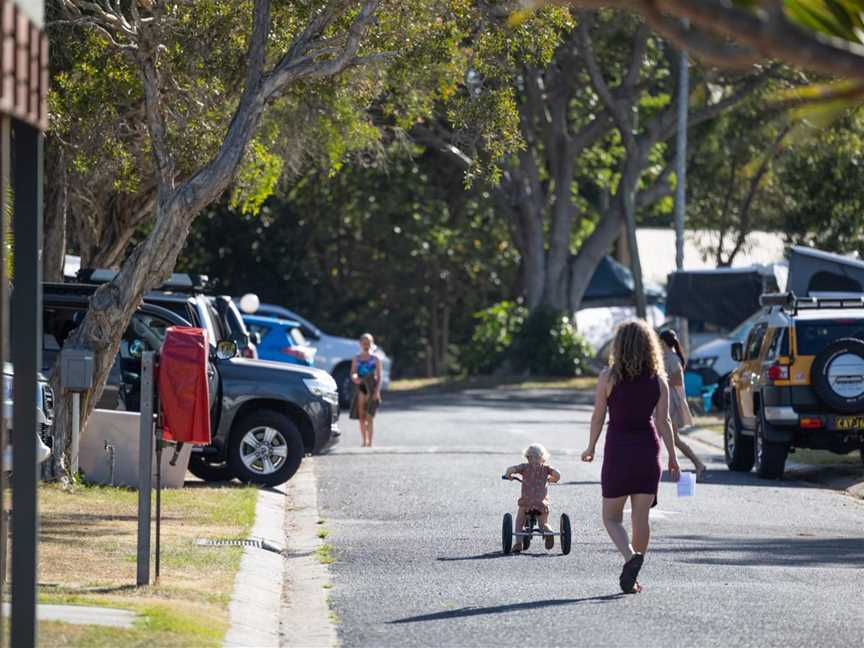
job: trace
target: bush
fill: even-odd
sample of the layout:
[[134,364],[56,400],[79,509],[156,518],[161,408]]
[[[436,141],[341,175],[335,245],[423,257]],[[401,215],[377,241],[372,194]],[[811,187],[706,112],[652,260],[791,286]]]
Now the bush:
[[590,345],[577,331],[574,319],[559,311],[548,307],[539,307],[527,318],[523,326],[514,339],[514,358],[519,368],[528,370],[531,374],[568,377],[583,374],[587,368],[587,360],[593,355]]
[[518,302],[504,301],[476,313],[475,318],[479,320],[469,344],[462,354],[464,366],[470,374],[488,374],[503,369],[525,371],[537,375],[570,377],[583,374],[587,368],[587,361],[592,355],[592,350],[586,340],[577,332],[574,320],[565,314],[547,307],[541,307],[529,316],[527,308]]
[[521,303],[512,301],[502,301],[473,315],[478,321],[469,343],[462,352],[462,364],[470,374],[490,374],[504,365],[513,346],[514,338],[523,328],[528,314],[527,309]]

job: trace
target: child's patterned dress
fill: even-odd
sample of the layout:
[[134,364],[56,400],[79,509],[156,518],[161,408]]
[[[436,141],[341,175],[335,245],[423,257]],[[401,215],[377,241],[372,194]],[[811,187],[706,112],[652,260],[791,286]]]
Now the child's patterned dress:
[[522,475],[522,487],[521,496],[517,503],[528,511],[535,510],[545,513],[549,512],[547,480],[553,469],[545,464],[536,464],[524,463],[517,466],[515,473]]

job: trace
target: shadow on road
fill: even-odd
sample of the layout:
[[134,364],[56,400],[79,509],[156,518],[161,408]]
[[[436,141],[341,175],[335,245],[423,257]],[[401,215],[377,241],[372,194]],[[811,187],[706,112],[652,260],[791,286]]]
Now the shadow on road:
[[469,556],[455,556],[451,557],[447,556],[438,557],[436,560],[441,562],[462,561],[483,560],[499,558],[513,558],[517,557],[534,558],[542,558],[561,557],[561,553],[531,553],[523,552],[519,554],[513,554],[507,555],[499,551]]
[[812,567],[861,569],[864,565],[864,537],[831,538],[815,538],[801,534],[793,537],[760,538],[716,537],[697,535],[671,536],[669,540],[682,542],[684,546],[672,547],[654,547],[651,552],[670,554],[681,562],[692,564],[743,566]]
[[482,607],[468,607],[409,617],[388,622],[390,624],[398,624],[451,619],[493,614],[498,614],[553,607],[583,604],[598,604],[610,602],[623,598],[624,594],[615,594],[602,596],[567,599],[551,599]]

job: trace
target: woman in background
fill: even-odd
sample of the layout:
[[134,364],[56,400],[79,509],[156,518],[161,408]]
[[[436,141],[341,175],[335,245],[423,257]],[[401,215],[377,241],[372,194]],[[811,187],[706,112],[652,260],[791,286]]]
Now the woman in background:
[[683,374],[686,363],[680,343],[674,330],[668,329],[660,332],[660,338],[663,344],[664,361],[669,387],[669,412],[673,427],[676,447],[694,464],[697,481],[702,481],[706,470],[706,466],[688,444],[681,439],[679,430],[694,425],[686,398]]
[[361,336],[359,342],[361,352],[352,359],[351,376],[354,387],[350,413],[350,418],[359,420],[362,442],[362,447],[371,447],[374,429],[373,420],[381,400],[380,390],[382,381],[381,376],[382,369],[380,360],[372,351],[374,342],[372,334],[366,333]]

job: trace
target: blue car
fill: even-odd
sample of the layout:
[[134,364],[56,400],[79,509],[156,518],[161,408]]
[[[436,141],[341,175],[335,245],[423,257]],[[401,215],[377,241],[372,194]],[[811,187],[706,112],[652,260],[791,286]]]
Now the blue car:
[[296,321],[243,314],[243,320],[253,337],[257,337],[261,340],[257,344],[258,359],[292,363],[307,366],[313,366],[316,349],[310,346],[302,333],[300,323]]

